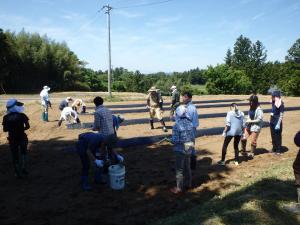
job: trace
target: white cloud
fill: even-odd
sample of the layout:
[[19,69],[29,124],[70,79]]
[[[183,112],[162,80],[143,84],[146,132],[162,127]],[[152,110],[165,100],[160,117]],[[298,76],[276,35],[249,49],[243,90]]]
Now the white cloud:
[[262,13],[257,14],[251,18],[253,19],[251,20],[257,20],[263,17],[265,14],[263,11]]

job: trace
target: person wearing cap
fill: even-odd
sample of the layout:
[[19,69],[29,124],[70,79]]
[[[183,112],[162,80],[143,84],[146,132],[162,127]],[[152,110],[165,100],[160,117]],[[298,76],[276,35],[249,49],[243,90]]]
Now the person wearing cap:
[[51,109],[51,103],[49,99],[49,95],[50,87],[46,86],[44,86],[42,91],[40,93],[42,109],[42,120],[47,122],[48,120],[48,110],[49,106]]
[[86,113],[86,106],[82,99],[75,99],[72,105],[72,107],[77,113],[81,107],[81,113]]
[[59,106],[59,110],[62,111],[64,108],[70,106],[68,104],[74,100],[70,97],[68,97],[62,101],[61,102]]
[[241,141],[242,145],[242,154],[247,156],[246,148],[247,142],[247,140],[250,136],[251,140],[251,152],[248,156],[252,158],[254,157],[255,152],[257,145],[257,140],[260,132],[263,126],[263,110],[260,106],[258,98],[256,95],[252,95],[251,97],[250,95],[249,102],[250,108],[248,112],[246,123],[246,126],[244,130],[244,134]]
[[172,137],[171,141],[174,145],[173,150],[175,154],[176,181],[176,186],[169,190],[175,194],[180,194],[186,189],[191,188],[192,182],[192,177],[190,164],[191,156],[194,146],[194,142],[195,136],[192,120],[188,117],[187,112],[187,106],[181,105],[176,109],[176,113],[177,119],[173,127]]
[[227,113],[226,120],[226,125],[223,132],[222,136],[224,137],[224,141],[222,149],[222,157],[218,164],[223,166],[224,164],[225,166],[225,157],[227,152],[227,148],[232,139],[234,138],[234,147],[235,159],[234,163],[235,165],[239,165],[239,145],[241,137],[243,133],[243,130],[245,126],[244,115],[244,113],[239,110],[237,105],[236,103],[232,103],[230,107],[230,111]]
[[104,167],[108,167],[110,165],[119,163],[124,161],[123,157],[114,151],[109,151],[107,157],[108,157],[107,161],[101,158],[101,149],[104,142],[105,137],[99,133],[87,132],[79,135],[78,140],[76,144],[76,150],[81,160],[82,167],[81,182],[82,189],[85,191],[90,191],[91,187],[89,183],[88,178],[90,163],[89,157],[87,151],[90,150],[96,167],[94,178],[96,183],[102,183],[102,174],[105,173]]
[[299,214],[300,212],[300,131],[298,131],[295,136],[294,138],[294,142],[297,147],[299,148],[298,151],[296,158],[293,164],[294,175],[295,177],[295,182],[297,190],[297,198],[298,196],[297,203],[295,203],[290,205],[286,205],[285,208],[289,211],[293,213]]
[[281,99],[281,95],[280,91],[273,91],[272,96],[272,110],[270,120],[270,129],[272,141],[273,148],[272,149],[275,154],[279,155],[281,154],[282,138],[282,123],[284,111],[284,104],[282,100]]
[[170,114],[170,118],[173,118],[175,111],[180,104],[180,93],[178,91],[176,86],[175,85],[171,85],[173,86],[169,89],[172,91],[171,99],[171,103],[170,108],[171,106]]
[[[182,95],[183,104],[186,106],[187,110],[187,116],[192,122],[194,134],[194,138],[195,136],[196,138],[197,128],[199,125],[198,113],[196,108],[194,104],[192,102],[192,93],[188,92],[184,92]],[[194,147],[195,145],[195,138],[194,140],[194,144],[191,155],[191,166],[192,170],[195,170],[196,168],[196,152]],[[179,116],[175,115],[175,121],[179,118],[177,117]]]
[[155,89],[157,88],[153,86],[148,91],[149,94],[147,96],[147,108],[149,108],[149,113],[150,119],[149,121],[150,125],[150,129],[154,129],[154,124],[153,126],[154,120],[153,122],[155,115],[160,122],[162,126],[163,131],[166,132],[167,132],[167,128],[166,128],[164,120],[162,116],[163,116],[162,103],[162,98],[160,94],[158,92],[159,89]]
[[24,113],[24,108],[23,103],[19,102],[15,99],[8,100],[6,105],[7,111],[6,115],[3,117],[3,121],[2,123],[4,132],[8,132],[8,138],[10,149],[12,153],[14,170],[15,170],[15,174],[18,178],[22,178],[23,176],[28,174],[26,167],[26,160],[28,140],[25,130],[28,130],[30,127],[29,123],[29,119]]
[[61,114],[58,124],[58,126],[62,126],[61,125],[64,120],[67,121],[68,124],[72,124],[71,123],[72,117],[74,121],[72,122],[76,123],[80,123],[80,120],[78,116],[77,112],[70,107],[66,107],[62,110]]

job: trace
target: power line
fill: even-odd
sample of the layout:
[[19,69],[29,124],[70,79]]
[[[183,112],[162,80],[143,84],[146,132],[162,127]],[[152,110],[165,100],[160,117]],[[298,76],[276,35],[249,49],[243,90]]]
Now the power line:
[[176,1],[174,0],[166,0],[162,1],[159,1],[153,2],[142,4],[128,6],[120,7],[112,8],[115,9],[122,9],[131,8],[140,7],[149,6],[161,4],[173,1]]

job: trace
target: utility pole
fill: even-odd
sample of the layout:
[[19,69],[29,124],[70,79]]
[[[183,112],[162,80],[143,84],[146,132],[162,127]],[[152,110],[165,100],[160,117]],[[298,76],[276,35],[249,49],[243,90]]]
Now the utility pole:
[[107,15],[107,19],[108,35],[108,91],[110,99],[112,97],[111,86],[111,48],[110,31],[110,12],[112,9],[112,8],[109,4],[104,6],[101,8],[106,10],[105,12]]

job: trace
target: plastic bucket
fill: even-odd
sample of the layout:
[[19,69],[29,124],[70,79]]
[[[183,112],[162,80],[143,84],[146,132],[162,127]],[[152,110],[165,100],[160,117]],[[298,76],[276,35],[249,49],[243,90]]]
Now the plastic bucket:
[[113,165],[109,166],[109,175],[110,187],[115,190],[119,190],[124,189],[125,183],[125,166],[121,164],[116,164],[118,165]]

